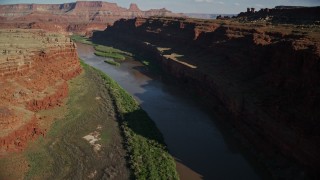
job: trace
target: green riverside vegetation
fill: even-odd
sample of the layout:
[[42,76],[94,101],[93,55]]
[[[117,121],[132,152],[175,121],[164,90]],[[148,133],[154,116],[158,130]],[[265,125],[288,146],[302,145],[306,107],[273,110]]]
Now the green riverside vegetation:
[[118,49],[113,48],[113,47],[101,45],[95,45],[94,48],[96,51],[103,52],[123,54],[123,55],[132,56],[132,54]]
[[[121,127],[125,140],[125,145],[128,152],[128,156],[130,167],[133,172],[135,179],[179,179],[176,171],[175,162],[172,156],[167,151],[162,135],[148,115],[138,104],[132,96],[130,95],[113,80],[101,71],[96,69],[95,69],[103,79],[106,87],[110,90],[110,95],[113,99],[120,119]],[[82,62],[83,67],[86,69],[93,68]]]
[[77,35],[72,35],[71,38],[73,41],[82,43],[84,44],[93,45],[94,49],[96,50],[95,55],[104,57],[113,58],[117,60],[122,60],[122,61],[126,59],[125,55],[126,56],[132,56],[132,54],[127,52],[122,51],[118,49],[116,49],[112,47],[100,45],[95,44],[90,41],[91,40],[83,36]]
[[113,58],[119,60],[125,60],[125,56],[122,55],[117,53],[104,52],[96,51],[94,54],[98,56],[106,57],[111,58]]
[[127,52],[122,51],[118,49],[116,49],[112,47],[100,45],[95,45],[94,48],[96,50],[95,55],[105,57],[113,58],[119,60],[124,60],[126,59],[125,56],[132,56],[132,54]]
[[[129,175],[129,171],[126,167],[127,162],[130,166],[132,178],[140,180],[145,179],[179,179],[173,157],[168,152],[161,133],[145,111],[139,105],[134,99],[113,80],[101,71],[81,62],[84,72],[79,75],[68,82],[69,88],[69,95],[64,101],[64,106],[38,112],[39,118],[39,128],[48,130],[45,137],[39,137],[37,140],[29,142],[29,146],[23,153],[13,154],[8,158],[0,159],[0,179],[50,179],[80,179],[87,178],[93,174],[97,177],[107,178],[111,175],[115,175],[120,179],[128,179]],[[96,150],[84,137],[93,133],[100,133],[100,139],[96,142],[102,149]],[[83,41],[83,37],[79,36],[73,36],[81,42],[91,42],[87,40]],[[124,143],[126,151],[122,148]],[[127,155],[127,159],[123,158]]]
[[77,35],[76,36],[75,34],[71,36],[71,39],[76,42],[80,42],[84,44],[93,45],[93,43],[87,38],[83,36]]
[[117,66],[120,66],[120,63],[116,62],[112,60],[107,59],[103,62],[110,64],[111,65]]
[[[81,63],[85,70],[94,69],[98,72],[104,81],[106,86],[109,90],[110,95],[114,102],[116,110],[120,119],[120,125],[123,136],[124,136],[125,146],[128,152],[128,159],[134,178],[139,180],[148,179],[179,179],[176,169],[175,162],[173,158],[168,152],[161,133],[145,111],[141,108],[134,98],[123,89],[113,80],[103,72],[88,65],[81,61]],[[94,47],[96,51],[95,54],[101,56],[114,58],[119,60],[123,59],[124,55],[131,56],[133,54],[107,46],[98,45],[91,43]],[[150,64],[146,61],[145,65],[150,68]]]
[[[111,87],[104,86],[104,81],[98,72],[91,68],[84,66],[84,72],[69,81],[69,93],[63,106],[37,112],[40,118],[38,122],[40,128],[48,130],[45,137],[40,137],[34,141],[30,141],[27,149],[22,153],[13,154],[8,158],[4,159],[0,159],[0,179],[40,179],[85,179],[93,172],[97,171],[96,177],[108,176],[108,174],[117,172],[116,176],[121,179],[129,177],[129,170],[126,169],[127,160],[125,159],[126,153],[123,149],[123,137],[116,116],[117,112],[114,101],[109,92]],[[100,133],[100,139],[96,143],[100,145],[101,149],[97,150],[86,140],[82,138],[94,132]],[[18,168],[25,165],[25,168]]]
[[120,63],[116,61],[121,61],[125,60],[127,56],[134,57],[143,64],[152,72],[155,74],[161,74],[161,68],[155,62],[151,61],[145,59],[144,56],[138,56],[128,52],[117,49],[113,47],[103,45],[99,45],[92,42],[87,38],[83,36],[77,35],[72,35],[71,38],[73,41],[78,42],[85,44],[91,45],[94,47],[95,51],[94,55],[98,56],[110,58],[113,58],[115,61],[105,60],[106,63],[117,66],[120,66]]

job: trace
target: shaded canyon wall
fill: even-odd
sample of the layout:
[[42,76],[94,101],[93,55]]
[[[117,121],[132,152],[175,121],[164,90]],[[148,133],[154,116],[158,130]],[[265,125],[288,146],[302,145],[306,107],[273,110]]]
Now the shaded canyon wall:
[[[258,149],[271,157],[280,154],[292,159],[305,167],[306,171],[315,175],[320,164],[320,143],[319,124],[320,114],[318,109],[320,100],[320,49],[319,32],[299,32],[291,27],[273,27],[266,25],[242,24],[231,21],[215,21],[178,18],[137,18],[133,20],[120,20],[103,32],[95,32],[92,39],[96,42],[123,48],[157,61],[163,70],[191,89],[195,90],[199,96],[208,101],[218,99],[233,117],[232,123]],[[217,107],[212,103],[212,108]]]

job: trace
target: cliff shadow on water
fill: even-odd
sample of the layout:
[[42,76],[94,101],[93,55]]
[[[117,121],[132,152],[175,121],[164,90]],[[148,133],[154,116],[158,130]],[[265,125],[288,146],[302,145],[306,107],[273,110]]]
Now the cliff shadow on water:
[[[129,51],[139,56],[144,57],[160,67],[164,78],[178,82],[186,89],[190,89],[205,100],[211,109],[215,109],[217,102],[221,104],[221,109],[227,110],[225,114],[230,118],[230,122],[254,147],[255,151],[275,177],[291,177],[296,178],[317,177],[317,166],[319,157],[316,152],[319,148],[316,138],[320,135],[316,132],[319,127],[316,122],[319,116],[316,100],[320,97],[317,94],[318,88],[314,85],[319,83],[318,59],[316,38],[318,31],[311,28],[309,32],[297,29],[293,26],[285,26],[279,25],[275,27],[265,24],[242,24],[237,22],[223,21],[204,21],[163,18],[138,18],[133,20],[120,20],[103,32],[95,32],[92,40],[97,43],[105,44]],[[302,147],[307,147],[308,151],[304,151]],[[296,175],[290,175],[289,171]]]
[[[260,179],[257,174],[263,174],[262,177],[269,177],[262,169],[257,161],[248,154],[244,148],[241,148],[229,126],[225,127],[223,123],[221,124],[212,120],[219,118],[215,113],[211,113],[212,109],[205,108],[206,105],[201,104],[202,99],[197,95],[192,95],[186,92],[187,89],[183,86],[177,89],[177,81],[166,78],[160,74],[154,75],[151,69],[139,63],[129,61],[125,62],[118,67],[111,70],[109,66],[100,61],[89,60],[91,64],[110,75],[114,79],[119,82],[121,86],[139,99],[141,103],[141,107],[147,112],[163,134],[170,153],[176,158],[179,175],[187,179],[190,175],[196,179],[207,179],[218,178],[233,179],[239,176],[244,178],[249,177],[252,179]],[[147,56],[148,51],[129,51],[136,57],[151,61],[153,56],[150,52],[150,57]],[[101,44],[114,47],[128,51],[120,46],[112,43],[98,43],[94,41],[95,44]],[[140,124],[134,129],[138,134],[145,135]],[[121,68],[124,68],[123,72],[116,76],[114,71],[122,71]],[[146,52],[146,54],[140,54],[135,56],[134,52]],[[155,60],[156,68],[161,68]],[[169,83],[162,83],[162,80]],[[219,100],[215,102],[219,105]],[[101,58],[100,57],[96,57],[97,60]],[[81,50],[81,46],[77,48]],[[248,164],[256,164],[253,166]],[[231,175],[230,171],[234,171]]]
[[[239,177],[253,179],[270,179],[270,175],[265,166],[261,163],[262,159],[256,159],[255,152],[252,146],[239,134],[229,121],[230,116],[218,100],[211,100],[210,104],[194,90],[188,88],[181,82],[165,78],[161,78],[154,81],[151,80],[140,87],[146,91],[133,94],[142,101],[141,106],[148,112],[159,128],[163,133],[171,155],[175,158],[179,175],[183,179],[190,177],[193,179],[233,179]],[[166,87],[159,87],[161,92],[154,92],[153,88],[160,81]],[[166,98],[166,101],[159,101],[159,98]],[[216,106],[212,109],[213,103]],[[234,173],[230,174],[231,170]],[[162,93],[166,94],[165,97]]]
[[[103,72],[97,69],[95,69],[104,81],[104,85],[109,89],[109,92],[113,100],[114,105],[117,110],[118,116],[120,123],[120,127],[124,140],[124,146],[126,146],[128,163],[132,171],[133,178],[138,179],[178,179],[173,158],[168,153],[161,133],[145,111],[140,107],[136,100],[123,89],[113,80]],[[84,67],[89,68],[87,64],[84,64]]]

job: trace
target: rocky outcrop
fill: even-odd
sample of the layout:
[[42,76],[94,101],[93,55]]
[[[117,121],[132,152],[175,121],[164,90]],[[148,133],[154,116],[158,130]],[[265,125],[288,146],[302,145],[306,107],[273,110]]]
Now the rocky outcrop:
[[41,28],[52,32],[69,33],[71,32],[81,34],[90,34],[94,28],[94,30],[104,30],[108,24],[113,24],[113,22],[122,18],[144,17],[155,16],[183,16],[180,14],[176,14],[164,9],[156,9],[145,11],[140,10],[136,4],[131,4],[129,9],[119,7],[116,3],[112,3],[99,1],[78,1],[74,3],[58,4],[24,4],[4,5],[0,5],[0,28]]
[[272,23],[296,24],[306,24],[313,25],[315,24],[320,25],[320,16],[318,15],[320,12],[320,7],[311,7],[291,6],[278,6],[272,9],[264,8],[258,11],[255,11],[254,8],[248,8],[247,12],[243,12],[238,15],[237,18],[242,21],[262,21],[260,20],[266,21]]
[[142,11],[138,8],[137,4],[132,3],[131,5],[130,3],[129,11],[136,12]]
[[81,71],[76,50],[76,45],[68,38],[62,35],[50,33],[38,30],[0,30],[0,94],[0,127],[1,131],[0,136],[0,157],[11,151],[22,150],[29,140],[33,139],[40,135],[44,135],[45,129],[41,129],[38,123],[38,117],[36,112],[42,110],[61,105],[63,100],[68,95],[68,86],[66,81],[78,75]]
[[53,94],[43,97],[45,98],[39,99],[35,99],[28,102],[27,103],[27,109],[36,112],[40,110],[43,110],[51,108],[55,106],[58,106],[62,104],[62,100],[68,95],[68,86],[66,82],[63,82],[63,84],[57,87],[56,86],[56,90]]
[[[215,102],[217,98],[232,117],[234,126],[260,151],[270,158],[275,158],[280,154],[296,162],[305,167],[305,171],[316,176],[320,160],[320,138],[318,121],[320,116],[318,103],[320,99],[319,89],[320,81],[320,44],[319,33],[309,29],[302,30],[294,27],[286,28],[282,26],[245,24],[229,21],[215,21],[178,18],[139,18],[132,20],[120,20],[103,32],[95,32],[92,39],[96,42],[126,48],[156,61],[162,66],[163,70],[190,89],[194,91],[205,100]],[[211,103],[212,108],[217,109],[217,103]],[[287,168],[284,164],[278,168]],[[291,171],[287,169],[283,171]]]
[[2,157],[1,156],[8,152],[22,151],[27,145],[28,141],[36,139],[40,135],[44,136],[45,134],[45,130],[41,130],[38,126],[37,121],[37,119],[34,115],[30,121],[17,129],[13,132],[12,132],[5,136],[0,138],[0,143],[1,147],[0,152],[0,158]]

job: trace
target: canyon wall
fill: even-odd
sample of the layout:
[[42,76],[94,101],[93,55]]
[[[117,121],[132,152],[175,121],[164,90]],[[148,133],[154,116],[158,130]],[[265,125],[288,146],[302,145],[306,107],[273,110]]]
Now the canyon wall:
[[0,103],[0,127],[1,131],[0,136],[0,157],[9,152],[21,150],[27,145],[28,141],[45,134],[46,130],[41,128],[38,123],[40,117],[37,114],[38,111],[61,105],[63,100],[68,94],[68,86],[66,81],[78,75],[81,71],[76,50],[76,45],[68,38],[62,35],[50,33],[38,30],[25,30],[12,29],[8,30],[0,30]]
[[[320,100],[320,33],[318,28],[301,29],[290,26],[278,26],[263,24],[240,23],[232,20],[199,20],[180,18],[138,18],[131,20],[122,20],[115,22],[113,26],[109,27],[104,32],[94,32],[93,37],[94,42],[113,46],[127,50],[150,59],[156,60],[166,73],[170,75],[186,87],[196,92],[201,99],[208,101],[212,108],[216,110],[220,108],[216,103],[217,99],[232,117],[232,123],[257,149],[268,157],[275,159],[279,156],[283,156],[303,166],[305,171],[311,176],[318,177],[317,172],[320,160],[320,127],[318,122],[320,118],[319,104]],[[288,167],[279,165],[279,169]]]
[[116,3],[112,3],[99,1],[78,1],[73,3],[57,4],[24,4],[0,5],[0,28],[28,28],[35,29],[39,28],[54,32],[67,33],[72,32],[84,35],[85,34],[90,34],[94,30],[104,30],[108,24],[113,24],[113,22],[122,18],[129,19],[127,18],[158,16],[183,16],[180,14],[176,14],[164,9],[153,9],[145,11],[140,10],[136,4],[131,4],[129,9],[119,7]]

